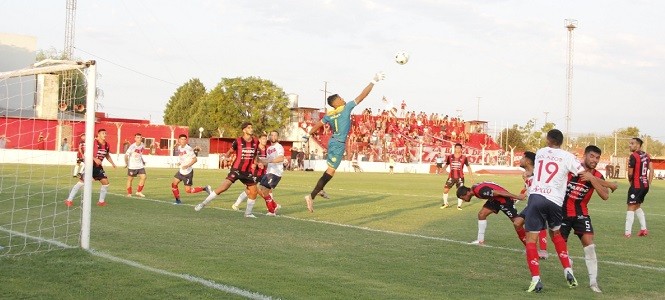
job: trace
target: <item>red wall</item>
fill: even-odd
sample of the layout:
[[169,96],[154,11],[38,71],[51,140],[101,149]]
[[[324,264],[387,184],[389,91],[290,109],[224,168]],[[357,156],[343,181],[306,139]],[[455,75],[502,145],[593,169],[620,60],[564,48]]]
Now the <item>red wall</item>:
[[[58,120],[52,120],[31,119],[11,118],[7,117],[0,120],[0,135],[5,135],[8,139],[7,148],[22,149],[40,149],[37,143],[40,132],[46,137],[45,142],[42,146],[46,150],[56,150],[56,144]],[[95,124],[95,132],[100,129],[104,128],[107,132],[107,142],[109,143],[112,153],[118,153],[117,141],[120,140],[120,150],[122,150],[124,141],[133,142],[135,133],[140,133],[146,138],[153,138],[158,146],[161,138],[169,139],[171,136],[171,126],[167,125],[161,125],[149,124],[144,120],[130,120],[122,119],[126,122],[118,122],[100,121]],[[66,122],[63,124],[72,126],[73,141],[69,142],[73,150],[80,141],[80,136],[85,130],[85,122]],[[179,134],[188,134],[188,127],[184,126],[173,126],[174,130],[174,138],[177,139]],[[156,154],[161,155],[168,155],[169,149],[158,149]],[[117,124],[121,124],[120,129],[120,136],[118,139],[118,128]]]

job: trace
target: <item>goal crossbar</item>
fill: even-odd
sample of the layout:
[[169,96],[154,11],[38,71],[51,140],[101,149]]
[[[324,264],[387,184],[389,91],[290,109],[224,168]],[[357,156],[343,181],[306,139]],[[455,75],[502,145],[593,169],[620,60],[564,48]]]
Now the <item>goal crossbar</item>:
[[24,69],[11,71],[7,72],[0,72],[0,80],[16,77],[26,76],[49,73],[55,73],[67,71],[72,70],[78,70],[86,68],[96,63],[93,61],[89,61],[83,62],[79,61],[75,61],[55,60],[47,59],[34,64],[33,66]]

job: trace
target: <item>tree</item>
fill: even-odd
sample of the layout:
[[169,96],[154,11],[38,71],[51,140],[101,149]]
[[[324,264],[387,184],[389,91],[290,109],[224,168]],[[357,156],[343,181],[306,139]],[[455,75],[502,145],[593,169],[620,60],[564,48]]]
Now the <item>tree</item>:
[[513,124],[512,128],[507,128],[501,131],[501,136],[500,140],[502,141],[502,148],[508,152],[511,148],[506,147],[506,143],[509,146],[515,147],[515,151],[522,151],[526,148],[525,146],[523,132],[517,124]]
[[[188,81],[188,82],[179,87],[169,100],[164,111],[164,123],[168,125],[175,125],[186,126],[191,124],[190,119],[196,111],[197,112],[201,102],[206,98],[206,89],[199,79],[195,78]],[[192,129],[198,131],[198,127],[194,128],[190,128],[190,136],[192,133]]]
[[277,86],[271,81],[255,77],[238,78],[223,78],[221,82],[207,94],[193,115],[188,125],[192,128],[204,127],[207,136],[220,130],[231,136],[239,136],[241,132],[240,125],[247,121],[252,122],[255,133],[279,129],[288,124],[290,116],[290,110],[288,106],[288,98],[282,88]]

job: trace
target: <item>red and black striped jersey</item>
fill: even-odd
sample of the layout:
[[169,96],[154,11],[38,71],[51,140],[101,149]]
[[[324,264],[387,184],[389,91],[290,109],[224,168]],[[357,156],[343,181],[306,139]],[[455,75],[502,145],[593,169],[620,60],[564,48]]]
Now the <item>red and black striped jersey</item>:
[[85,144],[85,140],[83,140],[79,142],[77,154],[77,158],[83,159],[84,158]]
[[[104,141],[103,145],[99,140],[95,140],[95,143],[93,151],[95,158],[100,159],[98,160],[103,161],[106,156],[106,155],[110,153],[110,147],[108,143],[109,142]],[[95,166],[100,166],[102,164],[98,165],[95,162]]]
[[252,165],[255,161],[255,157],[257,156],[258,148],[259,141],[253,137],[248,141],[244,140],[241,136],[232,142],[232,149],[234,149],[236,153],[236,157],[234,162],[232,166],[233,169],[236,169],[241,172],[247,172],[252,173]]
[[[593,185],[588,181],[582,181],[581,177],[570,174],[569,173],[567,186],[563,204],[562,206],[564,215],[567,217],[584,216],[588,216],[588,203],[594,191]],[[604,180],[603,175],[598,171],[594,169],[592,172],[593,176]]]
[[446,161],[446,165],[450,165],[450,169],[449,178],[457,179],[458,178],[462,178],[464,177],[463,168],[464,165],[469,166],[468,158],[464,155],[460,155],[459,157],[455,157],[455,156],[456,155],[452,154],[447,157]]
[[643,151],[639,150],[640,151],[635,151],[630,155],[628,167],[633,169],[632,174],[627,174],[629,175],[630,183],[633,188],[643,189],[649,187],[648,176],[649,165],[651,161],[650,155]]
[[474,196],[480,199],[493,200],[498,202],[502,204],[510,203],[514,203],[514,200],[509,197],[501,196],[494,195],[494,191],[500,191],[507,192],[507,190],[495,183],[491,182],[482,182],[476,184],[471,187],[472,193],[473,191]]
[[[259,168],[258,163],[254,171],[254,176],[259,177],[265,175],[267,170],[267,165],[262,165],[264,166],[260,167]],[[262,149],[259,145],[257,152],[259,159],[263,159],[267,157],[267,151],[268,147],[267,146]]]

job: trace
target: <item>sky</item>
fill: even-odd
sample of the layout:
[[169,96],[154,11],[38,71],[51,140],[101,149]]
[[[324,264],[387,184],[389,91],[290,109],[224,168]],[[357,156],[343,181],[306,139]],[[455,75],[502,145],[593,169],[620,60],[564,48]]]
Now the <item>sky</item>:
[[[665,142],[665,132],[662,128],[665,86],[665,0],[606,1],[501,1],[421,0],[403,1],[335,0],[247,1],[207,0],[170,1],[89,0],[77,2],[75,24],[74,56],[86,60],[93,59],[98,62],[98,84],[105,96],[100,100],[104,111],[111,117],[149,119],[154,123],[163,123],[163,108],[179,86],[196,77],[210,90],[223,78],[256,76],[273,81],[287,93],[298,95],[299,106],[324,107],[324,88],[349,100],[356,97],[378,70],[386,72],[386,80],[378,84],[356,111],[371,107],[374,112],[385,107],[382,96],[396,105],[405,99],[407,109],[487,121],[490,132],[515,124],[522,125],[535,117],[537,127],[548,121],[572,135],[587,133],[608,134],[617,129],[634,126],[644,133]],[[0,32],[37,37],[37,48],[63,50],[66,14],[66,0],[0,0]],[[573,68],[570,129],[566,130],[566,106],[568,95],[569,34],[565,26],[565,19],[577,19],[577,28],[573,32]],[[411,60],[405,65],[395,64],[394,55],[399,51],[408,51]]]

